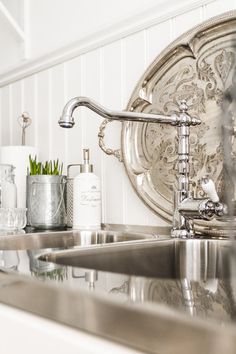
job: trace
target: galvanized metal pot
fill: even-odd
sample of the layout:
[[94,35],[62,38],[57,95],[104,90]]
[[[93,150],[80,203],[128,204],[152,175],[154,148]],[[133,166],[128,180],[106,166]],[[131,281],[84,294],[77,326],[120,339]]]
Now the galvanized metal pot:
[[27,197],[28,219],[28,224],[33,227],[43,229],[48,229],[61,228],[66,226],[65,192],[66,178],[65,176],[51,175],[33,175],[31,176],[27,176]]

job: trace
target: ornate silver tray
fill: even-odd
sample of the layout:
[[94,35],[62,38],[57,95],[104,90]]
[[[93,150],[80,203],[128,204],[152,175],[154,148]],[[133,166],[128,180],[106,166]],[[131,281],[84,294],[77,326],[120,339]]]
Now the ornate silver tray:
[[[191,127],[191,170],[192,188],[196,196],[204,195],[198,183],[199,179],[208,172],[216,184],[220,197],[224,197],[224,182],[222,176],[223,156],[220,130],[221,126],[221,103],[225,90],[232,85],[232,74],[235,69],[236,59],[236,11],[232,11],[207,21],[184,34],[167,47],[148,68],[137,85],[132,95],[127,108],[132,111],[144,111],[150,113],[161,113],[168,114],[178,111],[178,104],[184,98],[189,106],[189,113],[200,117],[202,121],[200,127]],[[177,145],[176,134],[176,128],[168,125],[132,123],[124,123],[122,133],[122,152],[125,166],[129,177],[137,193],[146,204],[161,217],[168,221],[172,221],[173,207],[173,192],[176,182]],[[199,229],[210,230],[224,228],[225,224],[216,220],[209,221],[201,221],[197,223]]]

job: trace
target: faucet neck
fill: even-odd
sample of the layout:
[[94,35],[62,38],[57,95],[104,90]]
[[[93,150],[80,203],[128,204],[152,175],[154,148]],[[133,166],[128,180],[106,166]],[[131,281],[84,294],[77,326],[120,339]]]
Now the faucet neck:
[[[194,236],[193,224],[192,220],[188,219],[180,213],[179,209],[179,205],[185,200],[189,198],[190,194],[189,189],[189,173],[190,169],[189,164],[189,149],[190,145],[189,142],[190,128],[188,125],[182,124],[177,127],[178,139],[178,161],[177,184],[177,190],[174,194],[173,213],[173,220],[172,237],[190,238]],[[181,110],[181,114],[186,114],[187,106],[182,103],[180,107]]]
[[[178,135],[178,167],[177,184],[178,182],[177,190],[174,195],[173,226],[171,236],[177,238],[191,238],[195,236],[193,221],[195,219],[202,219],[209,220],[215,216],[222,216],[228,213],[226,206],[219,202],[219,198],[215,189],[215,186],[212,180],[207,177],[203,177],[202,182],[203,191],[211,198],[193,198],[189,190],[190,179],[189,174],[190,168],[189,164],[190,142],[189,144],[190,127],[183,123],[178,125],[177,129]],[[186,114],[186,108],[182,103],[182,107],[180,106],[181,112]]]

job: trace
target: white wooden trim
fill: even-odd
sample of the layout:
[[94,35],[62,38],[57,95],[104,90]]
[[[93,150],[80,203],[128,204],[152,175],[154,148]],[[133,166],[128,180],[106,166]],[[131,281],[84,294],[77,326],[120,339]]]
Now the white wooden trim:
[[3,15],[7,22],[18,36],[23,42],[25,39],[25,34],[23,30],[20,27],[17,22],[5,6],[0,0],[0,11],[2,15]]
[[179,15],[215,1],[213,0],[175,0],[175,2],[170,1],[163,6],[158,1],[158,4],[142,13],[117,24],[105,28],[78,41],[46,55],[41,57],[29,60],[5,73],[0,74],[0,88],[13,82],[39,72],[63,62],[115,41],[128,36]]

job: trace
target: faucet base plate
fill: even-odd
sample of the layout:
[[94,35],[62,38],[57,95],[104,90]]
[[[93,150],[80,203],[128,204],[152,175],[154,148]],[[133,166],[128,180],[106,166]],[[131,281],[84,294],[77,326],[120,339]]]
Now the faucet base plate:
[[173,238],[190,239],[194,238],[195,237],[195,233],[194,230],[180,229],[172,229],[171,232],[171,237]]

